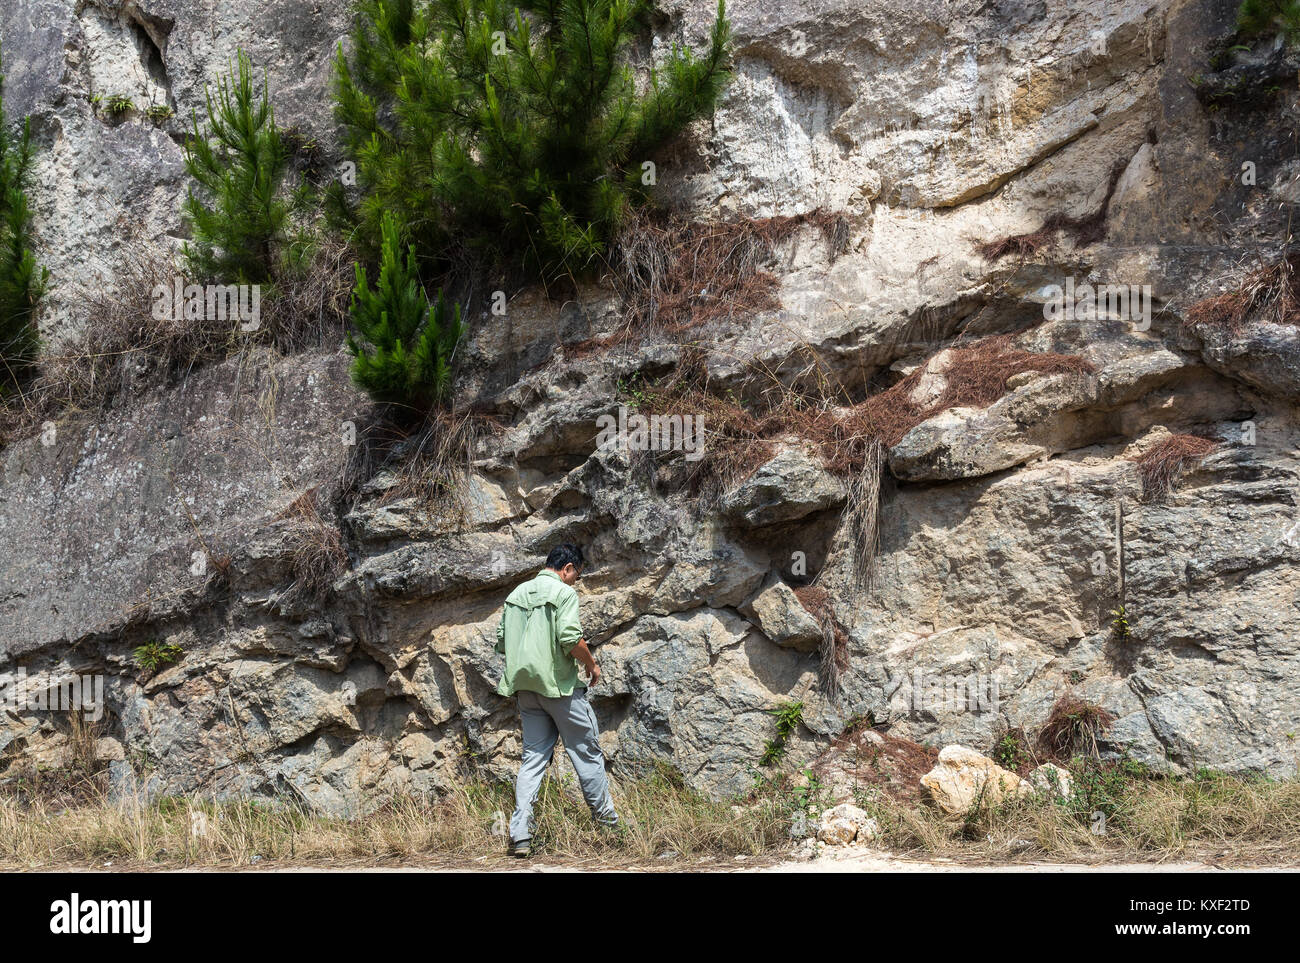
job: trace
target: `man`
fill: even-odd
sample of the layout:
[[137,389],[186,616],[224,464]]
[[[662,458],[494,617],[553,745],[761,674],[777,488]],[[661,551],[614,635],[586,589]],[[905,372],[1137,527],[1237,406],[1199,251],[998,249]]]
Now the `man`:
[[588,805],[597,823],[616,827],[618,820],[610,798],[595,716],[578,675],[579,663],[586,669],[589,685],[597,684],[602,674],[585,642],[579,622],[579,601],[573,585],[580,577],[585,562],[580,548],[566,542],[550,550],[545,567],[536,577],[518,586],[507,598],[497,632],[496,651],[505,655],[505,670],[497,692],[504,696],[517,695],[522,728],[523,754],[516,785],[516,806],[510,824],[510,854],[524,858],[530,854],[533,828],[533,806],[558,737],[562,737]]

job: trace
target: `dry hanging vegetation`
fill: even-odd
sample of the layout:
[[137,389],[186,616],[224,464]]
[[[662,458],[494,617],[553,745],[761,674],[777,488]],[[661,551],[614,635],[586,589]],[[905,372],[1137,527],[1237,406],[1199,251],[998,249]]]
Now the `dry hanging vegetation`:
[[996,261],[1010,254],[1025,259],[1054,244],[1058,234],[1062,233],[1071,238],[1077,248],[1089,246],[1105,238],[1106,220],[1110,201],[1126,166],[1121,162],[1111,169],[1106,196],[1098,208],[1092,214],[1075,217],[1059,213],[1050,215],[1038,230],[1023,234],[1006,236],[978,244],[977,248],[985,260]]
[[675,335],[711,322],[780,308],[777,277],[766,269],[774,260],[778,246],[791,240],[803,226],[817,227],[833,261],[847,247],[850,227],[845,216],[819,210],[802,215],[716,222],[697,222],[675,213],[637,211],[622,228],[608,256],[608,275],[623,302],[623,322],[614,334],[570,347],[570,352],[579,354],[635,341],[651,333]]
[[1300,267],[1300,253],[1289,252],[1274,262],[1246,274],[1233,290],[1195,302],[1186,313],[1185,324],[1221,328],[1236,334],[1251,317],[1259,322],[1293,326],[1300,323],[1300,282],[1297,278],[1297,271]]
[[59,344],[57,353],[40,358],[40,374],[0,406],[0,443],[7,443],[45,420],[70,411],[101,411],[126,398],[175,384],[199,367],[224,360],[256,344],[265,344],[284,354],[336,341],[343,328],[353,276],[349,251],[339,242],[324,242],[300,268],[262,291],[260,328],[243,333],[239,321],[167,317],[155,317],[156,290],[174,291],[178,277],[183,287],[190,283],[174,259],[161,251],[141,246],[127,249],[111,283],[82,290],[74,306],[76,315],[89,319],[82,333]]
[[227,321],[218,326],[203,320],[168,320],[153,317],[154,290],[160,286],[172,290],[178,270],[174,262],[156,251],[136,247],[127,254],[116,276],[116,292],[102,286],[82,292],[77,313],[90,319],[85,334],[65,340],[57,355],[42,357],[39,376],[8,402],[2,416],[6,440],[36,423],[64,411],[97,411],[152,385],[166,384],[232,349],[235,326]]
[[954,406],[986,407],[1004,395],[1009,377],[1026,372],[1085,376],[1096,369],[1080,356],[1022,351],[1012,346],[1013,335],[998,335],[950,350],[942,391],[930,402],[917,402],[911,398],[924,373],[924,365],[889,388],[853,405],[835,397],[826,378],[795,378],[817,386],[813,391],[795,391],[775,379],[762,409],[751,413],[735,398],[710,392],[702,350],[696,347],[685,349],[676,371],[665,381],[643,392],[642,413],[664,415],[689,413],[704,416],[703,459],[685,463],[684,488],[698,499],[699,508],[713,507],[725,492],[770,460],[780,439],[802,439],[814,445],[827,470],[846,480],[849,489],[844,516],[852,532],[855,549],[853,572],[858,590],[871,588],[879,536],[879,498],[886,465],[886,449],[898,443],[914,426]]
[[1217,441],[1190,434],[1176,434],[1162,440],[1134,459],[1142,479],[1144,500],[1153,501],[1161,499],[1168,495],[1178,477],[1188,468],[1197,464],[1220,445]]
[[455,528],[462,526],[468,508],[468,483],[476,454],[484,438],[501,435],[505,429],[495,417],[479,411],[452,409],[436,409],[415,427],[407,427],[403,420],[386,417],[383,412],[369,425],[360,431],[342,482],[343,497],[355,503],[362,498],[367,483],[381,483],[380,505],[410,498],[427,514],[439,515]]
[[1012,347],[1013,335],[998,335],[981,340],[967,347],[952,347],[948,364],[943,370],[944,388],[937,398],[928,403],[916,403],[911,397],[926,372],[923,365],[887,390],[865,400],[837,423],[829,451],[828,469],[852,471],[864,459],[868,442],[874,440],[889,448],[895,445],[916,425],[952,407],[985,408],[1004,396],[1009,378],[1024,373],[1086,375],[1095,371],[1095,366],[1080,356],[1051,353],[1034,353]]
[[814,584],[795,588],[793,592],[805,610],[811,615],[821,628],[823,636],[819,652],[819,681],[824,693],[831,699],[837,698],[840,691],[840,676],[848,667],[849,662],[847,637],[833,610],[832,602],[828,591],[820,586]]
[[295,580],[280,598],[287,603],[318,602],[323,599],[335,580],[348,567],[348,556],[340,530],[329,505],[325,504],[322,486],[315,486],[296,498],[274,521],[286,521],[288,525],[287,538],[291,547],[290,562]]
[[926,370],[923,365],[896,384],[856,404],[837,404],[834,398],[811,396],[790,391],[780,392],[768,410],[757,414],[747,411],[736,400],[710,394],[704,381],[702,359],[685,357],[673,378],[648,393],[647,408],[657,413],[687,412],[704,414],[707,433],[705,460],[731,484],[769,459],[774,440],[785,435],[808,439],[819,449],[826,469],[844,478],[855,479],[882,457],[882,449],[894,446],[919,423],[953,407],[985,408],[1006,394],[1007,380],[1022,373],[1087,375],[1096,368],[1081,356],[1022,351],[1011,346],[1013,335],[997,335],[963,347],[949,348],[949,361],[942,373],[944,388],[934,400],[922,403],[911,398]]

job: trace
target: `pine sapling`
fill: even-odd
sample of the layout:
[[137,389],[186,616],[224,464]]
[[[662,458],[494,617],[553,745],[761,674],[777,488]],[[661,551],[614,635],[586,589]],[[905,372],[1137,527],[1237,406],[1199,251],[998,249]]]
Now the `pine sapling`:
[[577,274],[596,262],[631,207],[646,202],[652,182],[649,155],[694,119],[711,111],[727,79],[729,28],[721,1],[707,51],[700,55],[679,47],[670,49],[639,91],[627,51],[649,20],[650,0],[359,0],[350,59],[340,48],[337,63],[337,110],[350,153],[356,158],[359,199],[354,212],[357,235],[364,248],[377,248],[379,227],[386,212],[396,212],[423,265],[448,274],[467,262],[494,269],[521,269],[544,278]]
[[286,263],[294,241],[294,218],[310,203],[310,186],[303,183],[292,189],[285,185],[290,157],[276,126],[265,81],[259,97],[254,88],[249,60],[241,50],[230,77],[219,80],[216,91],[206,90],[207,131],[202,130],[196,114],[185,154],[185,167],[201,188],[189,192],[184,207],[194,238],[184,249],[192,271],[198,277],[223,283],[260,284],[270,283]]
[[39,347],[39,338],[35,320],[35,309],[46,288],[48,271],[37,266],[31,246],[31,218],[25,189],[33,158],[30,134],[30,120],[25,118],[18,134],[10,129],[4,112],[4,77],[0,74],[0,395],[21,380],[35,362]]
[[448,396],[452,382],[451,361],[462,331],[459,305],[450,306],[440,292],[431,306],[417,277],[414,246],[402,247],[398,219],[391,213],[383,219],[380,267],[377,285],[371,288],[364,265],[356,265],[356,282],[351,307],[351,320],[361,338],[349,334],[346,344],[355,358],[352,369],[353,381],[376,400],[405,409],[409,415],[422,415]]

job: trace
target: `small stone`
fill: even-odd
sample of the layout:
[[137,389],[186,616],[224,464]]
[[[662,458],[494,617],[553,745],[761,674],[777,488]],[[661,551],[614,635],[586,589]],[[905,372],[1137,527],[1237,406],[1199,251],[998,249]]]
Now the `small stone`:
[[1029,773],[1027,780],[1036,790],[1053,795],[1057,798],[1069,798],[1072,794],[1072,779],[1069,772],[1051,763],[1047,763],[1039,766]]
[[840,846],[852,843],[860,837],[864,841],[874,838],[878,835],[878,827],[865,811],[854,805],[846,803],[831,808],[823,815],[818,826],[817,837],[823,843]]

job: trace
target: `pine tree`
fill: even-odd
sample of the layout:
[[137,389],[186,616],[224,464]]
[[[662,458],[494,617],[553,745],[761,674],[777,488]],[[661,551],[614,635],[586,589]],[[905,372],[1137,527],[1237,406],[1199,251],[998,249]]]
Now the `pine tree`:
[[1292,43],[1300,41],[1300,3],[1295,0],[1244,0],[1238,11],[1237,29],[1244,36],[1270,35],[1280,32]]
[[43,295],[48,277],[47,270],[37,267],[30,245],[31,220],[25,189],[31,166],[32,156],[29,119],[25,118],[19,134],[10,130],[4,110],[4,78],[0,73],[0,394],[19,381],[35,361],[39,347],[39,337],[34,317],[37,304]]
[[626,49],[647,24],[652,4],[642,0],[358,0],[351,61],[338,51],[337,106],[348,148],[356,159],[361,198],[357,212],[357,235],[373,251],[385,212],[396,212],[422,263],[440,271],[467,254],[492,262],[521,263],[542,276],[579,273],[602,251],[630,205],[647,199],[642,167],[652,151],[694,119],[711,111],[726,80],[729,28],[721,0],[708,51],[701,55],[674,46],[639,93]]
[[347,345],[353,356],[352,380],[377,400],[406,408],[409,414],[424,414],[447,395],[451,386],[450,360],[462,333],[459,306],[450,307],[439,292],[432,307],[425,296],[416,272],[414,248],[409,246],[403,254],[397,217],[390,211],[382,219],[382,245],[378,283],[372,290],[363,265],[356,265],[356,281],[351,308],[352,322],[367,344],[348,334]]
[[202,131],[196,114],[185,152],[186,169],[202,188],[201,195],[191,188],[184,206],[194,239],[184,247],[191,269],[200,278],[228,283],[261,284],[271,282],[282,266],[293,241],[294,218],[310,201],[310,186],[303,182],[292,190],[285,185],[291,157],[276,126],[265,81],[259,99],[255,94],[248,57],[240,50],[230,77],[220,79],[216,92],[206,90],[207,132]]

